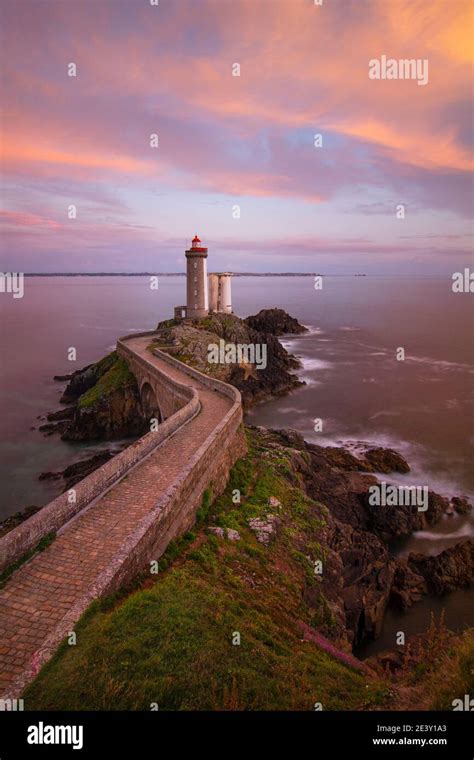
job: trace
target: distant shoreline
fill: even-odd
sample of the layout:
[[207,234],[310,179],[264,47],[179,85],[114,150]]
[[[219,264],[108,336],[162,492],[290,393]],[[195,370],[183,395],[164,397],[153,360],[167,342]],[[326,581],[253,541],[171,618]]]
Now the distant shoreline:
[[[451,279],[451,275],[397,274],[368,274],[364,273],[326,274],[319,272],[269,272],[265,273],[251,272],[232,272],[232,277],[313,277],[318,276],[323,277],[360,277],[377,278],[438,279],[444,279],[448,277]],[[75,273],[66,272],[36,273],[24,273],[24,277],[147,277],[151,276],[166,277],[185,277],[187,273],[181,272],[173,272],[169,273],[159,272],[85,272]]]
[[[110,277],[112,276],[121,277],[157,276],[166,277],[176,276],[183,277],[187,276],[185,272],[173,272],[169,273],[159,272],[101,272],[67,273],[55,272],[53,273],[24,273],[24,277]],[[232,272],[232,276],[237,277],[247,276],[258,277],[268,277],[272,276],[283,277],[289,277],[302,276],[307,277],[322,276],[322,273],[308,273],[292,272],[270,273],[236,272]],[[367,275],[342,275],[340,276],[365,276]]]

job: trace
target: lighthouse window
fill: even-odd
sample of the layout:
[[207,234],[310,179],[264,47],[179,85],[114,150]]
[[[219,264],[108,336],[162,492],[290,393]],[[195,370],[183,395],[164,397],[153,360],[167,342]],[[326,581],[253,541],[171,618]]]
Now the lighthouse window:
[[198,268],[197,267],[197,262],[194,262],[194,269]]
[[195,296],[199,295],[198,294],[197,290],[195,290],[194,293]]

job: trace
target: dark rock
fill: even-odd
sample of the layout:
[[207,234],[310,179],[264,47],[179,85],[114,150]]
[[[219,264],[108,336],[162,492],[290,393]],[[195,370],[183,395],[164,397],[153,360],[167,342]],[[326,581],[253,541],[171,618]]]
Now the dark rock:
[[364,494],[361,499],[367,520],[366,524],[369,529],[373,530],[384,540],[389,541],[410,535],[414,531],[423,530],[437,523],[449,506],[449,501],[436,493],[428,491],[428,506],[426,511],[420,511],[416,505],[379,506],[370,504],[369,493]]
[[73,464],[65,468],[65,469],[61,474],[65,481],[65,490],[69,490],[71,488],[77,483],[107,462],[117,454],[109,450],[101,452],[89,458]]
[[464,497],[453,497],[451,501],[455,511],[459,514],[463,515],[468,514],[472,510],[472,506],[468,500]]
[[339,447],[321,447],[314,444],[306,444],[307,449],[311,452],[313,462],[317,463],[321,466],[329,466],[348,471],[366,471],[371,468],[367,466],[367,463],[356,457],[346,449]]
[[65,486],[64,490],[69,490],[77,483],[107,462],[116,455],[117,452],[107,450],[75,463],[67,467],[63,471],[53,472],[45,472],[40,474],[38,479],[42,481],[47,480],[58,480],[63,478],[65,482]]
[[473,540],[467,540],[447,549],[435,556],[428,556],[411,553],[408,558],[408,564],[410,568],[424,577],[429,592],[438,595],[468,586],[474,582],[474,544]]
[[296,431],[291,429],[284,429],[275,431],[281,440],[282,444],[289,447],[300,450],[304,450],[307,446],[307,445],[302,435]]
[[406,473],[410,471],[410,467],[404,458],[398,453],[390,449],[378,448],[371,449],[364,453],[364,457],[357,457],[349,451],[341,447],[321,447],[314,444],[307,444],[308,449],[310,450],[315,458],[324,459],[325,463],[329,463],[334,467],[338,467],[344,470],[363,471],[372,473],[388,473],[393,472]]
[[410,471],[410,467],[404,458],[398,453],[390,449],[386,449],[379,447],[368,450],[364,454],[364,458],[371,466],[370,471],[374,472],[387,473],[395,472],[402,473],[407,473]]
[[42,472],[38,477],[39,481],[50,480],[57,480],[61,478],[63,473],[59,472]]
[[65,432],[68,427],[68,422],[64,420],[56,423],[51,422],[43,424],[44,425],[39,426],[38,430],[46,435],[61,434]]
[[66,426],[61,436],[64,441],[81,441],[110,440],[131,437],[138,437],[149,431],[149,421],[145,416],[141,406],[138,388],[135,383],[127,387],[122,387],[100,398],[92,406],[81,406],[79,403],[75,409],[73,419]]
[[11,515],[0,522],[0,537],[12,530],[40,510],[40,507],[34,506],[28,506],[26,508]]
[[58,410],[58,411],[46,414],[48,421],[58,421],[69,420],[73,418],[74,414],[74,407],[70,406],[63,409]]
[[[374,475],[366,472],[366,464],[345,449],[334,447],[323,447],[308,443],[295,431],[269,430],[262,435],[266,447],[282,445],[300,451],[301,455],[293,461],[294,469],[301,474],[307,492],[310,497],[326,505],[335,518],[358,529],[375,533],[382,541],[387,542],[409,535],[415,530],[421,530],[435,524],[446,510],[449,503],[447,499],[433,492],[428,492],[428,509],[423,513],[415,506],[377,506],[369,503],[370,487],[379,482]],[[392,460],[392,453],[390,449],[387,461]]]
[[274,335],[293,334],[299,334],[307,332],[307,328],[302,325],[294,318],[282,309],[276,308],[270,309],[263,309],[256,315],[249,316],[244,320],[248,326],[257,331],[263,333],[270,333]]
[[419,601],[427,591],[426,583],[423,576],[413,570],[405,560],[397,560],[397,564],[391,590],[390,601],[398,608],[404,610],[411,606],[415,602]]
[[387,549],[378,538],[369,532],[357,530],[348,525],[337,521],[334,532],[329,539],[329,545],[340,557],[342,564],[343,587],[342,594],[345,610],[346,624],[353,634],[353,644],[356,646],[365,640],[377,638],[381,631],[385,612],[389,600],[396,564],[391,560]]

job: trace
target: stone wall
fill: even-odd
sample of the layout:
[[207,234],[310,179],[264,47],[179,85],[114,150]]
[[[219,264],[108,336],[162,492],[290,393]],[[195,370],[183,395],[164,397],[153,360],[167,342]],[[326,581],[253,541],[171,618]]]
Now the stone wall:
[[[201,448],[193,461],[183,464],[183,473],[179,484],[174,484],[170,492],[163,495],[149,519],[153,525],[143,526],[143,536],[130,537],[129,551],[134,546],[133,554],[121,573],[125,578],[133,575],[133,568],[142,563],[139,556],[147,557],[163,551],[169,541],[192,524],[203,493],[211,485],[217,494],[225,485],[229,470],[235,460],[245,452],[240,394],[235,388],[219,381],[213,380],[157,349],[156,353],[162,360],[195,378],[201,383],[232,399],[234,405]],[[75,486],[75,500],[71,502],[70,491],[55,499],[30,518],[0,539],[0,570],[16,561],[36,546],[45,535],[57,531],[84,508],[90,506],[150,454],[167,438],[193,419],[200,407],[198,392],[167,377],[150,362],[132,353],[126,343],[127,338],[154,334],[149,332],[122,337],[117,343],[117,350],[122,356],[133,360],[135,371],[154,375],[161,387],[167,386],[170,392],[175,394],[175,405],[180,407],[153,432],[148,433]],[[117,575],[117,584],[121,582]]]
[[[194,523],[197,511],[202,502],[205,491],[209,489],[213,497],[221,494],[227,483],[230,469],[236,461],[246,453],[247,447],[242,420],[240,398],[194,456],[184,467],[179,479],[158,499],[155,506],[122,546],[108,566],[89,587],[87,593],[76,600],[68,612],[35,653],[36,668],[40,667],[50,659],[60,643],[74,627],[77,621],[96,598],[112,593],[131,580],[139,573],[149,569],[149,561],[159,559],[166,549],[170,541],[187,531]],[[27,669],[16,680],[7,696],[17,697],[37,673]]]

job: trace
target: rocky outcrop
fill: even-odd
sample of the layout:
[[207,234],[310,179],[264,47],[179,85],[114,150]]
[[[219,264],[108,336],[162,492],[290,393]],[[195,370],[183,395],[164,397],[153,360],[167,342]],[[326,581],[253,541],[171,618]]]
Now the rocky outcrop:
[[62,439],[68,441],[79,441],[110,440],[128,437],[138,437],[149,431],[149,422],[145,417],[141,407],[138,389],[132,385],[118,389],[102,397],[98,398],[93,404],[87,405],[78,404],[71,422],[62,433]]
[[420,511],[417,506],[400,504],[396,506],[378,506],[370,503],[370,488],[379,482],[372,472],[409,472],[409,466],[402,456],[389,449],[374,449],[376,454],[367,459],[367,453],[358,458],[345,449],[334,447],[322,447],[306,443],[301,436],[293,431],[280,431],[285,439],[293,446],[308,453],[310,461],[304,474],[307,489],[311,496],[326,504],[336,518],[359,529],[372,532],[387,542],[410,535],[414,530],[421,530],[435,524],[448,507],[450,501],[433,492],[428,492],[428,507],[426,511]]
[[69,378],[69,383],[61,398],[62,402],[70,405],[64,409],[48,414],[48,422],[38,428],[45,434],[59,433],[64,441],[84,441],[107,440],[142,436],[148,429],[148,422],[142,409],[136,380],[124,361],[113,352],[98,362],[74,373]]
[[[374,475],[365,471],[371,467],[407,471],[408,465],[402,457],[391,450],[379,449],[370,462],[341,448],[324,448],[306,443],[299,433],[289,430],[274,431],[257,428],[263,448],[277,455],[281,448],[291,452],[291,472],[285,475],[296,484],[300,483],[309,497],[328,508],[325,527],[320,529],[318,539],[322,548],[324,570],[320,579],[321,589],[340,632],[342,624],[353,647],[379,635],[387,606],[391,603],[404,610],[432,590],[437,593],[463,586],[473,573],[472,549],[463,544],[436,557],[410,556],[409,561],[396,559],[390,552],[390,542],[428,525],[435,525],[446,509],[450,501],[430,491],[427,511],[423,513],[403,507],[371,507],[368,502],[368,488],[378,482]],[[307,606],[316,608],[322,603],[318,589],[311,586],[303,592]],[[305,552],[304,541],[300,551]]]
[[389,555],[387,547],[374,535],[368,532],[356,530],[350,526],[337,521],[329,538],[329,546],[341,557],[343,584],[342,597],[345,611],[346,625],[353,634],[353,644],[356,645],[368,638],[377,638],[381,632],[385,611],[389,600],[395,569],[395,564]]
[[[292,371],[300,366],[298,360],[286,351],[270,328],[278,329],[286,321],[293,326],[293,331],[305,332],[305,328],[282,310],[268,310],[277,314],[278,319],[265,321],[267,332],[261,332],[250,326],[251,317],[243,320],[232,314],[212,314],[198,322],[174,322],[169,320],[158,325],[155,342],[158,347],[199,370],[216,378],[234,385],[241,392],[244,407],[248,408],[257,402],[286,393],[303,384]],[[209,360],[209,347],[219,345],[221,340],[227,345],[264,346],[266,351],[265,364],[246,360],[234,362],[215,362]]]
[[[235,315],[213,314],[198,322],[177,322],[170,320],[159,324],[154,344],[203,372],[233,385],[240,390],[245,408],[265,399],[286,393],[303,384],[291,370],[299,366],[298,360],[286,351],[276,337],[284,327],[286,332],[305,332],[305,328],[281,309],[270,309],[244,321]],[[59,381],[69,380],[60,401],[68,407],[49,413],[46,422],[38,429],[46,435],[60,434],[63,440],[72,441],[110,440],[128,437],[137,437],[147,432],[148,422],[143,412],[135,378],[121,358],[114,351],[99,361],[69,375],[55,377]],[[209,362],[209,346],[220,342],[249,345],[263,344],[266,349],[266,364],[261,366],[246,362],[225,364]],[[265,326],[265,333],[256,330],[247,323],[253,319]]]
[[28,506],[28,507],[11,515],[0,522],[0,537],[1,537],[18,526],[41,509],[41,507],[33,506]]
[[427,593],[427,587],[424,579],[420,574],[410,567],[407,561],[403,560],[398,560],[397,562],[390,595],[390,599],[394,606],[399,609],[405,610],[418,601]]
[[390,449],[374,448],[366,450],[363,454],[356,456],[347,449],[340,447],[323,447],[312,444],[305,443],[301,437],[294,431],[281,431],[288,437],[294,435],[299,436],[298,446],[304,445],[311,453],[314,462],[322,466],[330,465],[348,471],[355,471],[373,473],[390,473],[395,472],[404,474],[410,471],[409,465],[402,455]]
[[55,380],[60,381],[69,380],[68,384],[60,399],[61,403],[70,404],[75,402],[84,394],[97,383],[102,376],[109,370],[117,359],[116,353],[112,352],[96,363],[89,365],[66,376],[55,376]]
[[452,497],[451,503],[453,507],[455,512],[462,515],[468,514],[472,510],[472,506],[465,497]]
[[408,558],[409,567],[424,578],[429,592],[433,594],[440,595],[464,587],[468,586],[474,582],[474,543],[471,539],[444,550],[439,555],[429,556],[411,553]]
[[296,319],[290,316],[287,312],[282,309],[276,308],[270,309],[262,309],[258,314],[248,317],[244,320],[247,325],[258,332],[265,333],[270,333],[274,335],[293,334],[299,334],[307,332],[307,328],[299,323]]
[[110,450],[106,450],[95,455],[75,463],[67,467],[63,471],[51,472],[44,472],[39,475],[39,480],[57,480],[64,479],[64,484],[63,491],[67,491],[77,483],[107,462],[118,453]]
[[48,412],[47,417],[48,421],[53,422],[68,420],[73,419],[74,415],[74,406],[69,406],[55,412],[49,413]]
[[390,449],[386,449],[379,447],[367,450],[364,454],[364,460],[369,463],[371,471],[375,472],[384,473],[398,472],[404,474],[410,472],[410,467],[404,458],[398,453]]

